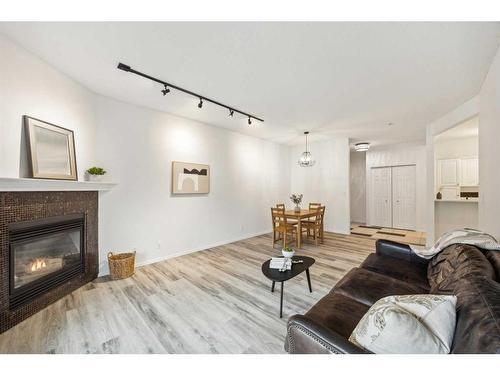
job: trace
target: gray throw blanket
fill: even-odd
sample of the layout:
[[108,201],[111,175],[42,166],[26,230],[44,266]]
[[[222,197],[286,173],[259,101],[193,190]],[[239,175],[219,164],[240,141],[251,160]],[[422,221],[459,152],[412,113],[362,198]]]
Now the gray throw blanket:
[[464,228],[449,231],[443,234],[438,240],[433,247],[429,249],[421,248],[423,247],[410,246],[413,251],[419,256],[426,259],[429,259],[447,247],[454,244],[466,244],[478,247],[478,248],[488,250],[500,250],[500,244],[494,237],[489,234],[475,229]]

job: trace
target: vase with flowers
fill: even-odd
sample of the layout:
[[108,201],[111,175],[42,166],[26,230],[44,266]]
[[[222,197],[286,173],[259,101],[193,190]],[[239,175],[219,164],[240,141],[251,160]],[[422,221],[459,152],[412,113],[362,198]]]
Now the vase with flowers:
[[301,212],[300,204],[302,200],[303,194],[292,194],[290,197],[291,201],[295,204],[294,212],[299,213]]

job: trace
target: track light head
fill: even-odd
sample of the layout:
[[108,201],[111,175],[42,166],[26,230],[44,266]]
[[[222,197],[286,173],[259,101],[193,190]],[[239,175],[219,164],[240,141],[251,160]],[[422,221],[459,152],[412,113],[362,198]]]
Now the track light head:
[[161,91],[163,95],[164,96],[170,92],[170,90],[167,85],[164,85],[164,89],[162,90]]
[[229,117],[233,117],[234,113],[234,110],[230,109],[229,112]]
[[200,108],[201,109],[203,105],[203,101],[202,98],[200,98],[200,102],[198,104],[198,108]]
[[119,63],[117,67],[118,69],[128,72],[131,70],[131,67],[125,64],[121,63]]
[[252,123],[250,115],[248,118],[248,125],[251,125]]

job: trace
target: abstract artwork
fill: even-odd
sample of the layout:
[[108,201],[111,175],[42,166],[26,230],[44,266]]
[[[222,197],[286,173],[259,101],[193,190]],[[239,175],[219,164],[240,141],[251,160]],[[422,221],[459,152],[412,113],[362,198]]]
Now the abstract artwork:
[[28,153],[31,173],[31,177],[35,178],[52,179],[77,180],[77,174],[75,148],[73,131],[28,116],[24,116],[24,122]]
[[173,161],[172,164],[172,194],[205,194],[209,193],[210,187],[210,169],[209,165]]

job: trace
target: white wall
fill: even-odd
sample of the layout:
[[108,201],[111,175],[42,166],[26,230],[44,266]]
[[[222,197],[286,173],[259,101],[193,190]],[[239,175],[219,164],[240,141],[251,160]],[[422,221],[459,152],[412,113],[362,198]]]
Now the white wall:
[[[285,201],[289,193],[290,182],[288,147],[241,134],[119,102],[96,95],[1,35],[0,38],[0,177],[24,177],[24,171],[20,167],[22,139],[22,115],[26,114],[74,130],[79,176],[80,181],[84,179],[84,170],[97,163],[110,171],[106,178],[120,182],[114,190],[100,194],[100,213],[99,222],[101,271],[107,272],[105,256],[109,250],[120,251],[136,248],[138,252],[138,263],[144,263],[229,242],[269,231],[271,222],[269,208],[277,202]],[[191,161],[211,164],[211,194],[198,196],[170,196],[171,160]]]
[[[447,231],[459,228],[478,228],[478,204],[474,202],[453,202],[441,201],[434,203],[435,238],[437,238]],[[440,159],[456,159],[472,157],[478,157],[478,136],[455,139],[441,139],[434,144],[434,151],[436,162]],[[435,181],[434,198],[438,188],[437,175]]]
[[77,83],[59,72],[6,38],[0,35],[0,168],[0,177],[25,177],[25,168],[21,168],[21,149],[24,153],[24,140],[21,136],[22,132],[22,116],[27,115],[74,130],[78,172],[81,180],[85,170],[93,164],[96,124],[94,106],[94,95]]
[[[307,207],[309,202],[321,202],[326,206],[325,219],[325,230],[340,233],[350,234],[349,164],[349,142],[347,138],[339,137],[326,141],[309,144],[309,149],[316,161],[315,166],[308,168],[300,167],[297,162],[304,149],[303,144],[290,147],[291,185],[291,193],[303,193],[303,207]],[[288,199],[286,204],[290,204]]]
[[350,210],[351,222],[362,223],[366,223],[366,152],[356,152],[354,151],[350,153]]
[[[120,184],[111,192],[102,197],[100,215],[100,244],[102,256],[109,250],[121,251],[136,248],[138,252],[138,263],[144,263],[202,249],[269,232],[271,227],[270,207],[285,200],[289,192],[288,147],[155,111],[99,97],[97,115],[98,121],[97,162],[109,169],[111,178]],[[171,196],[171,164],[173,160],[210,164],[211,182],[210,193],[206,195]]]
[[500,239],[500,227],[499,223],[500,207],[500,165],[499,161],[500,139],[500,51],[499,49],[491,66],[487,76],[483,83],[479,97],[480,104],[479,127],[479,177],[480,189],[479,212],[479,225],[480,229],[488,232]]
[[[426,127],[426,195],[424,203],[426,236],[427,246],[432,246],[435,241],[435,184],[435,141],[434,143],[435,136],[463,122],[472,118],[478,114],[479,110],[479,98],[477,95],[461,105],[433,122]],[[481,177],[481,163],[479,164],[480,175]],[[481,134],[481,122],[479,128],[479,134]],[[482,195],[482,186],[480,195]],[[479,157],[481,158],[481,151]]]
[[478,228],[478,204],[475,202],[461,202],[437,201],[435,204],[435,233],[436,239],[449,230],[460,228]]
[[478,157],[479,152],[479,148],[478,137],[476,136],[474,137],[463,138],[455,139],[443,140],[436,143],[435,148],[435,156],[436,160],[442,159],[465,158],[469,158]]
[[[21,167],[22,129],[22,115],[26,114],[74,130],[75,137],[79,179],[84,180],[84,170],[93,165],[103,166],[110,172],[106,177],[119,183],[115,190],[100,194],[100,214],[99,223],[101,272],[107,272],[105,255],[110,251],[123,251],[136,248],[138,252],[138,263],[145,263],[229,242],[270,231],[270,207],[279,201],[291,206],[288,195],[292,192],[304,192],[304,202],[320,201],[327,205],[326,230],[349,234],[350,223],[349,208],[349,147],[347,138],[336,138],[310,146],[318,161],[316,167],[309,169],[299,167],[296,163],[303,146],[290,147],[106,98],[93,93],[4,37],[0,35],[0,177],[23,177],[25,172]],[[198,196],[170,196],[171,163],[172,159],[211,164],[211,194]]]
[[426,194],[426,166],[425,145],[410,143],[404,143],[393,145],[376,147],[370,148],[366,155],[366,202],[367,222],[371,225],[372,201],[371,168],[406,165],[416,165],[416,179],[417,183],[416,190],[416,230],[421,231],[425,231],[426,227],[425,222],[425,212],[424,205]]

